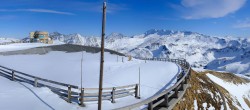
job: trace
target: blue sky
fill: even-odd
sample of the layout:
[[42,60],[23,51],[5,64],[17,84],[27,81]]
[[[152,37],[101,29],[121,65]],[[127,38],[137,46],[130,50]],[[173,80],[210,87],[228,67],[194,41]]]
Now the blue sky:
[[[239,37],[250,37],[250,3],[246,0],[107,0],[107,7],[108,11],[107,16],[107,22],[106,33],[109,34],[112,32],[119,32],[129,36],[143,33],[150,29],[186,30],[214,36],[224,36],[229,35]],[[54,32],[56,31],[64,34],[77,33],[87,36],[101,36],[101,9],[103,0],[0,0],[0,37],[9,37],[20,38],[27,37],[31,31],[39,30],[44,31]]]

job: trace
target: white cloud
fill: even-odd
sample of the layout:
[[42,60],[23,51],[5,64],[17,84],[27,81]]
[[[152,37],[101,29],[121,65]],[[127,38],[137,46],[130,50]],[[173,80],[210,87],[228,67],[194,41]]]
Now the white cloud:
[[31,12],[46,13],[58,14],[67,15],[75,15],[72,13],[59,11],[46,9],[0,9],[0,12]]
[[247,19],[237,21],[237,23],[232,27],[237,28],[250,28],[250,18],[245,18]]
[[243,7],[246,2],[246,0],[182,0],[181,5],[182,5],[182,9],[183,13],[184,13],[183,18],[188,19],[194,19],[211,18],[218,18],[223,17],[227,15],[235,12],[241,8],[242,7]]

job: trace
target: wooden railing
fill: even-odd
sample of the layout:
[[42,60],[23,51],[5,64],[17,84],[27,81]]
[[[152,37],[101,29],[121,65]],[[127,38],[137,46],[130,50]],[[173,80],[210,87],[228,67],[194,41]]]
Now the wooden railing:
[[[84,102],[93,101],[97,101],[98,99],[98,88],[80,88],[77,86],[46,79],[31,75],[11,69],[0,65],[0,73],[1,75],[14,81],[19,81],[26,82],[35,86],[36,87],[47,87],[51,89],[54,93],[58,94],[62,98],[68,102],[71,103],[72,101],[77,103],[82,106],[84,106]],[[173,86],[164,91],[159,94],[153,96],[141,102],[131,105],[125,107],[119,108],[117,109],[126,109],[124,110],[130,109],[139,108],[144,105],[148,105],[146,109],[152,110],[152,109],[157,107],[162,106],[169,108],[173,107],[172,100],[179,97],[178,94],[181,91],[185,90],[187,87],[187,81],[190,75],[190,68],[191,70],[189,63],[184,60],[179,59],[175,59],[153,58],[149,58],[143,59],[139,58],[142,60],[147,60],[166,61],[173,62],[180,65],[184,71],[179,71],[181,72],[178,74],[182,75],[178,80],[178,82]],[[119,87],[103,88],[103,93],[102,98],[104,100],[109,100],[113,103],[115,103],[115,99],[128,96],[133,96],[137,98],[139,98],[138,94],[139,86],[138,84],[132,84],[134,85],[121,86]],[[186,73],[182,74],[182,72]]]
[[[15,81],[19,81],[28,83],[33,85],[36,87],[47,87],[51,89],[51,91],[57,94],[62,98],[68,102],[71,103],[71,102],[75,102],[82,106],[84,106],[84,102],[95,101],[99,100],[98,99],[98,88],[80,88],[77,86],[70,84],[63,83],[51,80],[46,79],[31,75],[18,71],[5,67],[0,65],[0,75],[10,79],[10,80]],[[102,99],[105,100],[111,100],[112,103],[115,103],[115,99],[124,97],[129,96],[135,96],[136,98],[140,97],[138,95],[138,84],[132,84],[134,85],[130,85],[115,87],[107,88],[103,88],[103,92]]]
[[[175,99],[180,99],[179,95],[182,91],[182,94],[184,94],[183,90],[184,91],[187,89],[188,85],[188,80],[191,74],[191,68],[188,62],[187,63],[185,59],[175,59],[157,58],[138,58],[136,59],[147,60],[166,61],[173,62],[181,66],[184,71],[182,71],[178,74],[182,75],[175,84],[171,87],[165,90],[160,93],[153,96],[143,101],[127,106],[120,108],[117,109],[122,110],[126,110],[137,109],[141,109],[141,107],[145,107],[144,109],[152,110],[156,108],[160,108],[163,107],[167,109],[171,109],[175,106],[174,105],[179,101]],[[181,73],[184,72],[184,74]],[[146,104],[146,107],[145,106]]]
[[[139,88],[138,84],[134,84],[130,85],[116,87],[104,88],[103,89],[102,96],[102,100],[109,100],[113,103],[115,103],[115,99],[124,97],[129,96],[134,96],[135,98],[139,98],[138,93]],[[83,102],[94,101],[98,101],[98,90],[100,89],[96,88],[82,88],[81,91],[79,98],[80,105],[83,105]],[[83,94],[85,95],[80,95]]]

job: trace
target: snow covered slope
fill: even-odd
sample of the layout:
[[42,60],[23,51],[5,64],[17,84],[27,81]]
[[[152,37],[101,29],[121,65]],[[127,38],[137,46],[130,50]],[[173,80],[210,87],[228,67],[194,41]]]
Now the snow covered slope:
[[237,75],[230,73],[225,73],[221,72],[211,71],[198,72],[192,71],[189,83],[191,84],[191,86],[186,92],[184,96],[180,101],[175,107],[173,110],[227,110],[240,110],[249,110],[250,108],[250,80],[246,79],[245,75],[240,75],[241,77]]
[[[235,84],[232,82],[228,82],[224,81],[221,79],[211,74],[207,74],[208,77],[214,82],[227,90],[234,99],[233,98],[234,103],[233,103],[235,107],[236,107],[241,110],[241,109],[246,110],[250,109],[250,105],[248,105],[250,100],[250,83],[236,84]],[[237,102],[238,100],[238,104]],[[247,100],[249,101],[246,101]]]
[[[128,58],[123,56],[118,56],[118,63],[117,60],[117,55],[105,52],[104,75],[104,87],[113,87],[134,84],[138,83],[139,79],[139,66],[141,71],[141,99],[137,99],[133,96],[129,96],[125,98],[117,99],[113,105],[109,100],[103,101],[103,109],[108,110],[128,105],[144,100],[153,95],[157,92],[161,91],[169,87],[176,82],[177,73],[180,71],[180,67],[173,63],[167,62],[149,61],[147,62],[135,59],[132,59],[132,61],[128,61]],[[72,52],[54,51],[50,51],[49,53],[40,55],[38,54],[14,55],[10,55],[4,56],[0,55],[0,65],[2,65],[23,72],[44,78],[50,79],[56,81],[72,84],[80,86],[80,67],[81,63],[80,63],[82,52]],[[61,107],[64,102],[58,100],[58,96],[54,95],[51,91],[46,88],[35,88],[27,84],[28,88],[23,86],[17,82],[12,82],[9,80],[0,80],[0,98],[3,104],[10,104],[2,100],[8,100],[9,103],[11,99],[15,99],[18,94],[22,94],[27,97],[27,101],[22,98],[17,98],[15,103],[21,103],[17,106],[6,108],[4,108],[8,106],[0,106],[0,109],[2,110],[8,109],[13,110],[18,107],[26,109],[42,109],[51,108],[45,105],[49,105],[53,108],[62,110],[77,109],[88,109],[93,110],[97,109],[97,102],[86,102],[87,107],[82,108],[75,104],[67,104]],[[93,88],[98,88],[99,80],[99,63],[100,53],[90,53],[84,52],[83,57],[83,87],[88,88],[95,87]],[[26,103],[37,105],[38,108],[31,106],[26,107],[27,105]],[[36,48],[36,44],[29,44],[32,45]],[[44,104],[40,101],[43,100],[46,104]],[[122,57],[124,57],[124,62],[122,62]],[[16,46],[16,50],[17,49],[21,46]],[[32,103],[31,100],[36,100]],[[17,91],[15,92],[8,92],[10,91]],[[29,88],[32,90],[27,90]],[[12,95],[9,94],[16,94]],[[49,101],[54,100],[56,101]]]
[[[114,50],[127,54],[138,57],[159,57],[182,58],[186,58],[190,62],[193,67],[210,69],[214,70],[225,71],[242,74],[250,74],[250,59],[249,61],[250,53],[250,38],[240,38],[226,37],[222,38],[209,36],[193,32],[184,31],[162,30],[152,29],[147,31],[143,34],[131,36],[127,36],[119,33],[113,33],[107,36],[105,44],[106,48]],[[77,44],[82,44],[88,46],[100,46],[100,37],[84,37],[78,34],[64,35],[57,33],[52,33],[51,36],[55,40],[66,43]]]
[[36,88],[29,84],[18,82],[13,82],[8,79],[4,78],[5,77],[0,76],[0,86],[1,84],[0,93],[0,99],[1,97],[0,104],[1,102],[0,109],[3,110],[64,110],[62,109],[69,110],[77,110],[79,107],[68,103],[65,101],[61,99],[47,88]]

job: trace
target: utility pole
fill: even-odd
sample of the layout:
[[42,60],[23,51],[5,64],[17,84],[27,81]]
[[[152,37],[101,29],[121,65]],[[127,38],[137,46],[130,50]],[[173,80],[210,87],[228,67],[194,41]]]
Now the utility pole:
[[101,46],[101,54],[100,67],[100,71],[99,84],[99,88],[98,103],[98,110],[101,110],[102,108],[102,89],[103,89],[102,87],[103,83],[102,85],[103,81],[103,67],[104,63],[103,65],[104,61],[104,41],[105,33],[106,17],[106,2],[104,2],[103,5],[103,9],[102,24],[102,31]]

